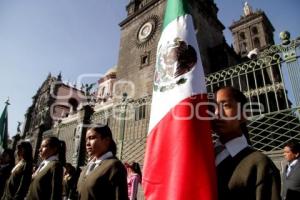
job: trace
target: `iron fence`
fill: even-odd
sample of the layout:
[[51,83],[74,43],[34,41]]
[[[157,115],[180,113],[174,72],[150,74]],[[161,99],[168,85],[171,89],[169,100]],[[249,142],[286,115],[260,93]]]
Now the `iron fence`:
[[[257,58],[241,64],[205,76],[208,92],[213,93],[218,87],[225,86],[233,86],[241,90],[245,94],[248,99],[249,103],[250,116],[248,122],[249,133],[252,144],[256,149],[267,152],[282,150],[284,143],[292,139],[300,141],[300,120],[299,116],[300,106],[300,75],[299,54],[300,38],[292,41],[286,41],[282,44],[272,46],[259,54]],[[91,117],[91,122],[108,124],[111,128],[118,147],[118,156],[124,161],[136,161],[142,164],[144,155],[149,120],[150,116],[151,96],[147,96],[136,100],[124,98],[118,102],[113,102],[111,105],[97,109]],[[69,137],[73,137],[74,133],[69,131]]]
[[281,150],[286,142],[293,139],[300,141],[300,120],[299,116],[300,104],[300,75],[299,54],[300,38],[291,41],[286,36],[280,45],[274,45],[260,53],[257,58],[241,64],[210,74],[206,78],[207,88],[208,92],[215,92],[217,88],[224,86],[232,86],[242,91],[248,99],[249,105],[250,115],[248,123],[249,132],[252,144],[255,148],[264,151],[270,151]]

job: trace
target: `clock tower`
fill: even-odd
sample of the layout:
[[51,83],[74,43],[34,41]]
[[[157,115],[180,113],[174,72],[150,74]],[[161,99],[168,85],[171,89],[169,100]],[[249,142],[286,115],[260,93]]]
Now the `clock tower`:
[[[135,99],[147,96],[152,94],[154,70],[155,70],[156,49],[162,30],[163,17],[165,9],[166,0],[130,0],[127,6],[127,17],[119,24],[121,28],[121,34],[119,56],[117,70],[117,81],[115,85],[116,90],[114,94],[116,98],[121,98],[123,93],[126,93],[129,98]],[[224,27],[217,17],[218,8],[213,0],[188,0],[196,29],[195,31],[199,45],[202,63],[206,74],[233,65],[234,56],[230,55],[233,51],[226,43],[222,32]]]

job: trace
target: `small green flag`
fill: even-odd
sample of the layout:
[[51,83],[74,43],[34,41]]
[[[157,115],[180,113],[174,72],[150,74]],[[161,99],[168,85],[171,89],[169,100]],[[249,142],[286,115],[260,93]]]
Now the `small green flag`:
[[7,147],[8,133],[8,115],[7,108],[9,104],[8,101],[7,101],[4,109],[0,118],[0,146],[4,149],[8,148]]

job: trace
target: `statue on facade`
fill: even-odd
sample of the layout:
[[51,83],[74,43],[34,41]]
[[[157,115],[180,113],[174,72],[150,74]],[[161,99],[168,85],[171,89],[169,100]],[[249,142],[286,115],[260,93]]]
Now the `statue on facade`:
[[284,32],[280,32],[279,36],[281,40],[283,45],[287,45],[290,44],[290,33],[287,31],[282,31]]
[[252,14],[252,9],[250,5],[249,6],[248,2],[245,2],[243,10],[244,10],[244,15],[247,16],[251,14]]
[[95,84],[96,83],[90,83],[92,84],[85,83],[87,84],[82,84],[81,87],[81,89],[85,94],[87,96],[91,95],[91,91]]
[[17,133],[20,133],[21,131],[20,127],[22,123],[23,122],[18,121],[17,124],[18,122],[17,129]]

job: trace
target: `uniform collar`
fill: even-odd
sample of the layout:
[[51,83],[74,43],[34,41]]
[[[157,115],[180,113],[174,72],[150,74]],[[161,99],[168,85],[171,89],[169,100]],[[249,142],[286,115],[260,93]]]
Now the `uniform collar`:
[[244,149],[249,146],[249,145],[245,136],[243,134],[242,136],[235,138],[231,140],[226,143],[225,142],[225,147],[228,151],[231,156],[233,157],[235,156]]
[[215,148],[216,154],[215,163],[217,167],[223,160],[230,156],[233,157],[235,156],[244,149],[249,146],[249,145],[245,136],[243,134],[242,136],[235,138],[224,144],[221,143],[220,140],[217,139],[215,143]]
[[298,158],[288,163],[288,166],[291,167],[295,166],[298,162]]
[[109,151],[104,154],[99,158],[94,161],[97,165],[98,164],[102,162],[102,161],[107,159],[113,157],[113,155],[111,151]]

